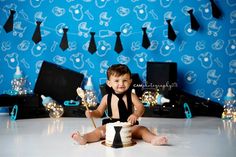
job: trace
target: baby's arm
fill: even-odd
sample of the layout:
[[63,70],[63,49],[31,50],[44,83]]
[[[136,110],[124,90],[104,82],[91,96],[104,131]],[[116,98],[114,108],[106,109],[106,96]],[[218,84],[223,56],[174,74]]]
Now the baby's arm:
[[144,106],[143,105],[139,99],[138,99],[137,95],[136,95],[132,93],[131,98],[132,96],[132,102],[134,106],[134,110],[135,109],[133,113],[134,114],[132,114],[128,117],[128,121],[132,123],[130,124],[135,124],[138,119],[138,118],[142,116],[145,110]]
[[92,118],[90,117],[98,118],[102,117],[105,111],[107,104],[106,100],[107,102],[107,95],[105,95],[102,99],[99,105],[96,110],[86,110],[85,114],[87,118]]

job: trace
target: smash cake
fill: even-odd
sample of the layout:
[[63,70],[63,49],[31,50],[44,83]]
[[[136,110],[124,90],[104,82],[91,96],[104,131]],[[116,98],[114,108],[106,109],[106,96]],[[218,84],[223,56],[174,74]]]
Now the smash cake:
[[133,146],[131,145],[136,144],[132,141],[131,124],[127,122],[118,122],[120,121],[112,123],[107,123],[106,126],[106,130],[105,141],[103,143],[104,145],[116,148],[126,147],[129,146]]

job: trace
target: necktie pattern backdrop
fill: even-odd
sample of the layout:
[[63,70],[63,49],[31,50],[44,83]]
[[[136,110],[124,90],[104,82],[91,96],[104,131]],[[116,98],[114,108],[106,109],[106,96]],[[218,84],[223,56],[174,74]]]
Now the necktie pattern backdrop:
[[106,77],[106,71],[109,66],[115,63],[127,64],[131,68],[132,72],[138,73],[142,80],[146,80],[146,61],[178,62],[178,86],[188,92],[198,96],[211,99],[215,101],[221,101],[227,91],[227,87],[232,87],[236,92],[236,38],[236,2],[233,0],[197,0],[193,1],[185,0],[71,0],[0,0],[0,13],[1,17],[0,24],[0,94],[11,88],[10,82],[17,66],[19,66],[29,82],[32,89],[33,89],[43,60],[55,63],[80,72],[84,74],[87,79],[90,75],[98,95],[99,93],[99,84],[105,83]]

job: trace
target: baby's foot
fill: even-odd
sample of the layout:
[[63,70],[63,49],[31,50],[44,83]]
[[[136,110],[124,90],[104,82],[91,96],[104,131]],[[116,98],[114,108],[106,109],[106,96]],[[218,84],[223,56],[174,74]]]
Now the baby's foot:
[[81,145],[85,145],[87,142],[83,137],[83,135],[82,137],[78,131],[74,133],[73,133],[71,137],[72,137],[73,141],[74,140]]
[[162,145],[167,144],[168,140],[165,136],[154,136],[156,137],[152,139],[151,142],[152,145]]

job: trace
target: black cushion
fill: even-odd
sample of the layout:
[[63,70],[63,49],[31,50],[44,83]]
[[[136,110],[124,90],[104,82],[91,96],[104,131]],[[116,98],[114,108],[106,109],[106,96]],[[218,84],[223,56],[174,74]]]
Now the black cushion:
[[59,102],[63,102],[67,100],[75,100],[77,99],[77,95],[76,90],[79,86],[81,86],[84,76],[83,74],[63,67],[56,64],[45,61],[42,64],[34,89],[34,93],[37,94],[48,96]]

